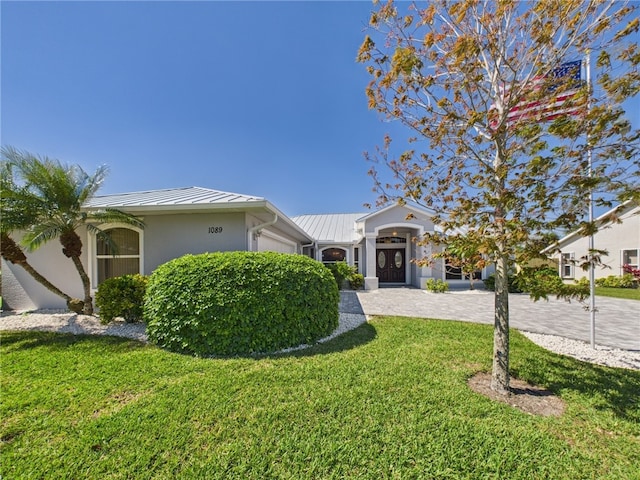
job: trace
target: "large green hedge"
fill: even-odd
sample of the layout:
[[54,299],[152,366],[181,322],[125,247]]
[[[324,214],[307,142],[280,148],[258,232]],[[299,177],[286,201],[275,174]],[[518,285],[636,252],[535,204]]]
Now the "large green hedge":
[[305,256],[267,252],[220,252],[198,255],[188,255],[171,261],[157,268],[150,277],[145,300],[144,315],[150,341],[170,350],[203,356],[245,354],[274,351],[313,342],[330,334],[338,325],[339,292],[331,272],[320,263]]

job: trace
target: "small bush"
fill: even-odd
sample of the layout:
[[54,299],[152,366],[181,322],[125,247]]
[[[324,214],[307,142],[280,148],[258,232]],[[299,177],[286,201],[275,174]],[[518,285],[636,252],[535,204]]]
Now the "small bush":
[[449,285],[444,281],[440,279],[433,279],[431,278],[426,281],[425,286],[426,290],[435,293],[444,293],[448,291]]
[[353,267],[350,266],[344,261],[334,263],[325,265],[331,272],[336,282],[339,289],[343,289],[342,288],[345,282],[353,272]]
[[[516,277],[510,274],[508,277],[508,293],[522,293],[522,290],[520,289],[515,281]],[[495,291],[495,274],[490,274],[487,278],[483,280],[484,285],[486,290],[491,291]]]
[[550,294],[558,294],[563,287],[564,283],[555,268],[547,267],[540,267],[536,268],[523,268],[515,278],[514,282],[517,288],[522,292],[530,293],[536,298],[543,298]]
[[587,277],[583,277],[578,280],[574,280],[575,284],[580,286],[589,288],[590,286],[590,282],[588,278]]
[[136,274],[134,275],[126,275],[107,279],[100,284],[95,297],[96,305],[99,310],[100,319],[102,323],[107,323],[118,317],[123,317],[127,323],[141,322],[143,318],[143,310],[144,298],[148,280],[146,276]]
[[345,261],[342,261],[331,264],[327,264],[325,265],[332,273],[339,289],[341,289],[348,284],[351,288],[356,289],[362,288],[364,284],[364,276],[357,273],[357,267],[348,265]]
[[617,276],[611,275],[604,278],[600,278],[595,280],[595,284],[599,287],[620,288],[636,288],[637,284],[636,280],[633,275],[626,273],[621,276]]
[[147,293],[144,312],[150,341],[169,350],[202,356],[246,354],[275,351],[313,342],[330,334],[338,325],[338,311],[339,293],[331,273],[321,263],[304,256],[269,252],[218,252],[209,254],[189,255],[171,261],[157,268],[151,276]]
[[349,278],[350,285],[352,289],[357,290],[363,288],[364,284],[364,275],[357,273],[353,273]]

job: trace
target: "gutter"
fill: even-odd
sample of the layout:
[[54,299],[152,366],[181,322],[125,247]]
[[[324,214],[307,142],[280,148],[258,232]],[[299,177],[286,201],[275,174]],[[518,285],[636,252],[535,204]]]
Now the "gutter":
[[[262,224],[257,225],[249,228],[248,231],[248,243],[247,245],[250,249],[252,246],[253,235],[259,236],[261,230],[276,223],[279,218],[277,213],[274,213],[274,218],[271,220]],[[254,251],[252,248],[250,251]]]
[[302,251],[300,253],[302,254],[304,250],[303,249],[306,247],[313,247],[314,251],[314,257],[311,257],[315,260],[316,260],[315,256],[317,255],[317,241],[313,241],[312,243],[307,244],[303,244],[301,245]]

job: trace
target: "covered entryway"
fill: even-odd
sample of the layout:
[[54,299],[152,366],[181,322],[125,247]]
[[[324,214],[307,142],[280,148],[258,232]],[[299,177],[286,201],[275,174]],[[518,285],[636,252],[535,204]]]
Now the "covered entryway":
[[406,267],[405,263],[406,259],[406,252],[405,248],[388,248],[386,249],[377,249],[376,252],[377,263],[376,268],[376,275],[380,283],[406,283]]

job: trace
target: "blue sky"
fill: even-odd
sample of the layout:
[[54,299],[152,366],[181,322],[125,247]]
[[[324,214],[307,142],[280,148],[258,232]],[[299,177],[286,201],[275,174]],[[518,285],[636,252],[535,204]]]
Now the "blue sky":
[[375,150],[386,132],[399,139],[408,136],[399,124],[384,123],[368,106],[364,91],[369,79],[364,66],[355,62],[372,6],[369,0],[345,2],[206,2],[16,2],[2,1],[1,144],[81,165],[89,172],[106,163],[111,170],[101,194],[177,187],[198,186],[265,197],[287,214],[367,211],[362,205],[376,201],[363,152]]
[[287,214],[366,211],[362,204],[376,202],[363,151],[374,149],[388,128],[368,106],[364,91],[369,79],[364,66],[355,61],[372,6],[367,2],[2,2],[2,144],[82,165],[89,172],[106,163],[111,171],[100,194],[175,187],[198,186],[265,197]]

